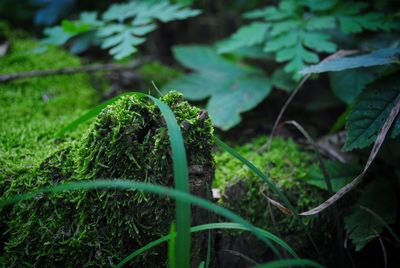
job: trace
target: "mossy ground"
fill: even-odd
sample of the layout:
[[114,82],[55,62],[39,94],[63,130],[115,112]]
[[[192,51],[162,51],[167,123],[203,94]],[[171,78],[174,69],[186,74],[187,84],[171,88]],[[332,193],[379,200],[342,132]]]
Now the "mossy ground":
[[[268,205],[267,195],[278,201],[278,196],[270,191],[265,183],[255,174],[239,161],[225,152],[217,152],[214,157],[216,164],[216,175],[213,186],[220,189],[222,193],[221,204],[231,209],[244,217],[257,226],[273,232],[285,239],[291,245],[300,250],[308,245],[303,228],[294,218],[283,213],[273,206]],[[316,160],[313,154],[305,151],[291,139],[273,138],[270,152],[258,152],[259,148],[268,141],[266,136],[262,136],[242,145],[234,147],[242,156],[250,161],[261,171],[265,171],[266,163],[269,162],[269,179],[276,184],[299,211],[304,211],[318,204],[324,200],[326,193],[315,187],[306,183],[305,179],[310,169],[316,169]],[[318,229],[319,217],[308,217],[303,219],[305,225],[308,230]],[[323,237],[323,232],[317,236]]]
[[[20,80],[8,83],[0,84],[0,189],[3,189],[3,185],[14,180],[19,173],[38,165],[43,158],[56,149],[62,141],[55,138],[55,133],[87,109],[96,103],[97,98],[87,75],[80,74],[65,76],[53,76]],[[79,59],[59,49],[51,48],[44,53],[36,54],[32,52],[39,47],[37,40],[12,38],[10,40],[11,45],[10,50],[0,61],[0,74],[37,70],[79,66]]]

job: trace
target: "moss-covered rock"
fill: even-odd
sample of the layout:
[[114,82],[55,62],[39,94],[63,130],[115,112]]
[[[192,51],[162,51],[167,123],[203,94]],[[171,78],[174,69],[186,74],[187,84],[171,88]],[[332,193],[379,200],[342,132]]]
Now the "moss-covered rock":
[[[33,201],[27,201],[14,205],[6,223],[9,238],[5,247],[7,265],[18,266],[25,264],[40,266],[110,266],[117,263],[130,252],[167,233],[174,216],[174,202],[140,192],[100,191],[64,193],[42,196]],[[59,150],[50,156],[30,175],[35,178],[17,178],[26,181],[18,183],[18,189],[11,192],[24,191],[34,188],[57,184],[68,181],[101,178],[121,178],[173,186],[172,165],[169,142],[166,125],[158,109],[149,99],[126,96],[102,111],[87,133],[82,139]],[[211,154],[212,144],[212,128],[210,120],[202,115],[202,111],[189,105],[180,94],[170,93],[162,98],[173,110],[178,122],[184,125],[183,134],[188,155],[189,166],[202,170],[203,177],[190,173],[191,185],[198,185],[191,192],[206,197],[206,184],[211,184],[213,170]],[[162,246],[159,250],[147,253],[134,260],[132,265],[158,266],[166,259],[165,250]]]
[[[56,132],[97,101],[87,76],[83,75],[56,76],[17,81],[0,85],[0,144],[0,187],[3,198],[37,188],[71,181],[101,178],[123,178],[173,186],[171,153],[166,125],[157,106],[148,99],[126,96],[103,110],[86,132],[85,125],[62,139],[54,138]],[[121,260],[129,253],[168,232],[174,216],[174,204],[172,200],[132,191],[79,191],[42,195],[32,200],[20,202],[1,211],[2,261],[6,267],[24,267],[28,266],[45,267],[109,267]],[[204,112],[191,106],[178,93],[171,93],[162,98],[172,109],[182,129],[188,156],[191,192],[204,197],[208,196],[206,184],[211,185],[214,167],[211,155],[212,143],[212,124]],[[32,54],[37,45],[34,40],[12,40],[12,51],[0,61],[1,73],[11,73],[30,70],[68,67],[80,65],[78,59],[58,49],[51,49],[43,54]],[[166,260],[166,247],[158,248],[141,256],[132,261],[131,266],[160,267]],[[194,209],[192,224],[204,223],[200,213]],[[205,241],[195,236],[193,240],[202,248]]]
[[[294,217],[286,215],[273,206],[269,206],[266,194],[276,200],[280,200],[278,196],[269,190],[265,182],[239,161],[225,152],[219,152],[215,154],[216,170],[214,186],[220,190],[223,197],[219,200],[220,204],[238,213],[257,226],[270,231],[281,237],[299,252],[304,253],[309,253],[313,251],[303,229]],[[265,171],[266,163],[269,162],[269,179],[275,183],[283,192],[294,206],[300,211],[304,211],[324,201],[326,193],[315,187],[304,182],[310,169],[315,168],[316,162],[314,155],[303,150],[292,139],[273,138],[270,152],[258,152],[259,148],[268,141],[266,136],[262,136],[243,145],[235,147],[238,152],[261,170]],[[249,236],[245,234],[242,236],[226,236],[221,246],[226,247],[248,254],[256,260],[265,261],[262,257],[269,256],[264,250],[265,248],[260,245]],[[319,225],[321,218],[316,217],[303,218],[305,227],[311,232],[321,232]],[[326,238],[323,233],[319,233],[314,239]],[[231,259],[225,257],[225,261]],[[226,266],[232,263],[225,263]]]

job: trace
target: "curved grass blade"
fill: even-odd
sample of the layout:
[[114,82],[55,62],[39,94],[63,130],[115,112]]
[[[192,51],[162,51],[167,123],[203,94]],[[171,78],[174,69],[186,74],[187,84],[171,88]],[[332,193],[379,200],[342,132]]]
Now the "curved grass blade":
[[[82,116],[77,119],[60,131],[58,134],[62,135],[66,132],[74,129],[79,125],[88,120],[98,115],[104,108],[113,103],[122,97],[128,95],[134,95],[141,98],[146,97],[150,98],[159,108],[166,123],[171,147],[173,164],[173,168],[175,184],[176,189],[189,193],[189,180],[186,153],[182,134],[179,126],[172,111],[168,106],[168,105],[158,99],[140,92],[129,92],[111,99],[95,107]],[[190,259],[190,214],[190,204],[176,200],[176,227],[178,234],[176,240],[176,258],[178,267],[189,267]]]
[[99,179],[97,180],[70,182],[34,190],[30,192],[16,195],[6,199],[0,200],[0,209],[6,206],[20,201],[34,198],[35,196],[47,193],[56,193],[77,190],[102,189],[114,189],[137,190],[173,198],[179,201],[199,206],[226,218],[241,225],[246,228],[254,234],[268,246],[270,247],[274,254],[280,258],[282,258],[282,256],[278,249],[266,238],[264,233],[259,229],[255,227],[245,219],[233,212],[227,209],[217,205],[208,200],[200,198],[185,192],[163,186],[140,182],[119,179],[107,180]]
[[[216,229],[228,229],[237,230],[252,231],[245,226],[241,224],[228,222],[221,223],[213,223],[200,225],[190,228],[191,233],[204,231],[208,230],[208,231]],[[169,234],[151,242],[139,249],[130,254],[121,261],[115,268],[120,268],[122,267],[134,258],[138,256],[144,252],[153,248],[169,240],[171,235]],[[271,233],[263,229],[255,227],[259,232],[262,236],[278,244],[295,258],[300,258],[297,254],[288,244],[278,237]]]
[[312,267],[321,268],[325,267],[311,260],[305,259],[283,259],[285,260],[280,260],[274,261],[264,264],[259,265],[254,268],[278,268],[296,266],[301,266]]
[[[184,192],[189,193],[189,178],[188,167],[184,142],[180,128],[172,111],[168,106],[168,105],[158,99],[148,95],[145,95],[153,101],[159,108],[166,122],[168,131],[171,148],[172,152],[173,168],[175,184],[176,189]],[[191,217],[190,204],[176,200],[176,211],[175,209],[176,217],[176,228],[177,232],[176,243],[176,263],[177,267],[189,267],[190,263],[190,221]]]

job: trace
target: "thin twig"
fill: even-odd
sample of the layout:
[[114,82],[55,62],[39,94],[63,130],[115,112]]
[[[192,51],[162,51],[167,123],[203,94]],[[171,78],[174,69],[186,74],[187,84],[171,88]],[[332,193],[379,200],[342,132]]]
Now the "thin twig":
[[110,71],[120,71],[134,69],[144,63],[148,59],[139,60],[126,64],[111,64],[91,65],[76,67],[72,67],[53,70],[36,70],[24,72],[10,74],[6,74],[0,75],[0,83],[3,83],[19,79],[27,78],[48,76],[55,75],[63,75],[81,73],[89,73],[103,71],[109,72]]

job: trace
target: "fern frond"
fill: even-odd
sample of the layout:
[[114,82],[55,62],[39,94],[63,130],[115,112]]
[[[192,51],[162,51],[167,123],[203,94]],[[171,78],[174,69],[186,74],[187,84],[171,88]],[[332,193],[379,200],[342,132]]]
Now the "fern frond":
[[74,21],[64,21],[62,26],[58,26],[44,30],[47,38],[42,42],[47,45],[62,45],[74,38],[75,40],[79,40],[78,36],[91,30],[95,32],[94,37],[103,49],[109,49],[109,53],[116,59],[121,59],[131,55],[137,51],[137,46],[141,44],[146,40],[144,36],[157,28],[156,20],[164,23],[172,21],[184,19],[198,15],[201,11],[191,9],[179,4],[172,4],[167,1],[157,1],[149,2],[134,1],[124,4],[114,4],[102,14],[101,19],[98,19],[96,13],[83,12],[78,20]]

